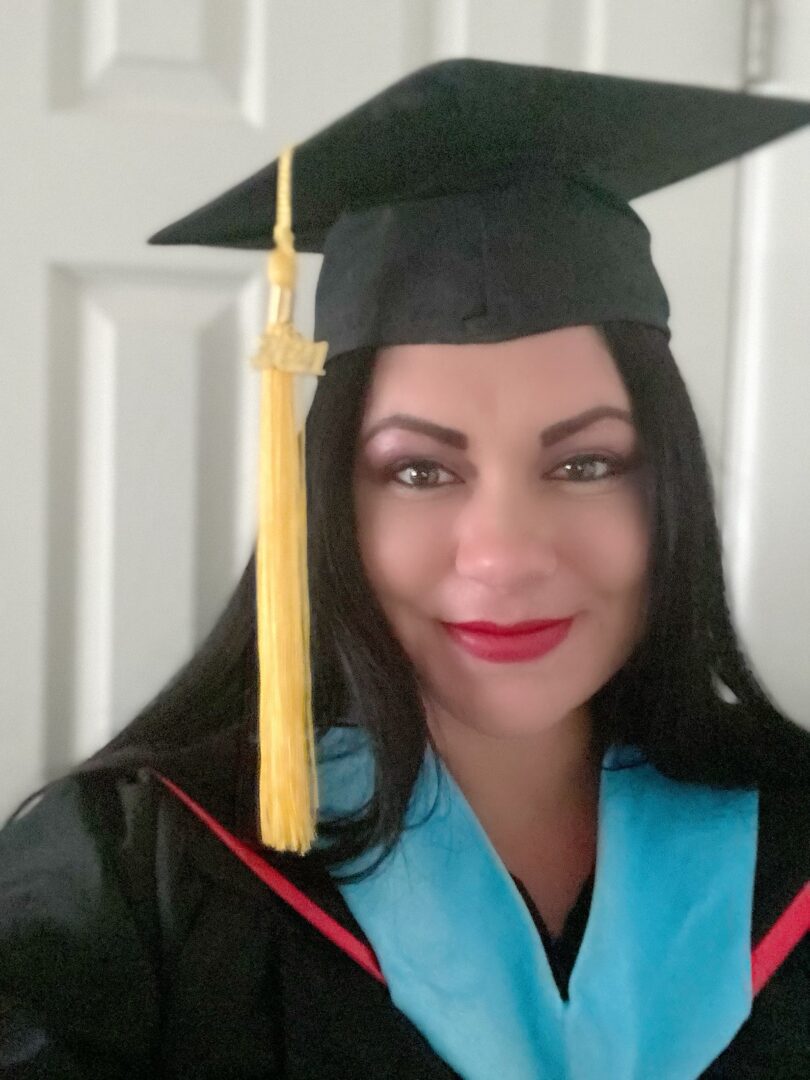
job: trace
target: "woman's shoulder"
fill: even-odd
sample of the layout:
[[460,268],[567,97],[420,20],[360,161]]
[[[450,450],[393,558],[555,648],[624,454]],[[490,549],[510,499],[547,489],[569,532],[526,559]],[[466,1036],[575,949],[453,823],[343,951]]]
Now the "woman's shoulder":
[[[167,1053],[167,1026],[179,1033],[197,1016],[224,1010],[236,998],[255,1013],[268,972],[278,920],[271,905],[259,903],[253,879],[163,786],[154,768],[119,765],[80,772],[57,781],[0,832],[0,1074],[12,1061],[19,1077],[156,1076],[158,1057]],[[222,814],[234,799],[227,757],[203,763],[204,754],[165,755],[161,764]],[[198,1038],[182,1038],[182,1052],[209,1053],[213,1047],[202,1028]],[[260,1052],[256,1075],[272,1072],[274,1051],[271,1038]],[[219,973],[232,969],[230,984],[219,992]]]
[[[215,791],[220,804],[228,804],[228,794],[221,789],[230,783],[230,771],[201,748],[185,748],[162,754],[151,747],[142,747],[90,762],[44,787],[23,806],[0,831],[0,845],[6,857],[0,865],[4,871],[11,865],[30,873],[39,865],[53,878],[57,867],[61,879],[94,871],[109,871],[137,858],[143,849],[154,845],[157,820],[167,800],[157,775],[166,767],[179,773],[207,798]],[[219,773],[219,785],[211,782],[211,775]]]
[[26,904],[18,903],[18,910],[31,910],[33,894],[40,893],[44,902],[55,903],[60,893],[83,884],[82,895],[87,902],[95,891],[92,887],[121,872],[127,860],[121,857],[126,852],[133,861],[143,849],[154,820],[155,802],[151,784],[135,773],[101,771],[68,776],[49,784],[0,830],[0,891],[5,901],[12,895],[29,897]]
[[759,797],[758,829],[752,929],[754,989],[756,994],[750,1016],[717,1062],[703,1075],[707,1077],[766,1076],[778,1079],[808,1075],[807,1002],[810,991],[810,940],[807,936],[807,907],[796,901],[810,878],[810,818],[807,786],[760,788]]
[[753,936],[757,941],[771,928],[810,880],[810,788],[798,785],[794,787],[771,787],[759,789],[757,857],[754,887],[754,915]]
[[810,870],[810,784],[802,786],[765,787],[759,788],[759,842],[772,857],[791,862],[804,860],[805,871]]
[[95,905],[109,905],[115,895],[123,896],[135,917],[150,927],[155,921],[155,885],[164,886],[167,875],[178,879],[187,865],[188,853],[199,839],[199,828],[160,780],[163,773],[182,786],[231,829],[239,828],[239,816],[251,795],[242,791],[240,763],[241,745],[238,732],[227,730],[188,746],[162,749],[143,745],[107,755],[48,785],[0,830],[0,889],[4,902],[11,896],[17,897],[16,910],[32,912],[38,905],[54,906],[61,896],[81,895],[85,921]]
[[23,965],[45,965],[61,957],[68,970],[83,950],[88,959],[109,969],[114,982],[116,971],[126,970],[135,955],[146,957],[161,938],[156,891],[156,867],[169,844],[173,854],[166,866],[178,866],[177,854],[182,845],[182,832],[171,823],[171,813],[155,779],[144,770],[102,770],[67,776],[51,784],[0,831],[0,941],[7,957]]
[[[146,834],[135,822],[146,802],[126,797],[132,781],[98,776],[65,778],[53,784],[0,833],[0,996],[3,1030],[0,1034],[0,1072],[13,1064],[17,1075],[65,1076],[93,1075],[111,1061],[112,1046],[117,1059],[136,1061],[153,1044],[159,1021],[157,972],[151,958],[151,946],[158,936],[146,876],[133,871],[133,861],[144,854],[137,841]],[[119,857],[128,844],[132,850],[130,860]]]

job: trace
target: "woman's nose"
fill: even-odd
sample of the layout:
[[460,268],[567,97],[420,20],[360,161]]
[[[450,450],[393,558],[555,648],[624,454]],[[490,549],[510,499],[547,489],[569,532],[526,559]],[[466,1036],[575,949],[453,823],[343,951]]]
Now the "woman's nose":
[[456,570],[458,574],[499,591],[513,590],[555,574],[558,563],[554,523],[550,514],[544,512],[537,499],[532,500],[529,493],[500,489],[491,491],[481,490],[470,497],[456,521]]

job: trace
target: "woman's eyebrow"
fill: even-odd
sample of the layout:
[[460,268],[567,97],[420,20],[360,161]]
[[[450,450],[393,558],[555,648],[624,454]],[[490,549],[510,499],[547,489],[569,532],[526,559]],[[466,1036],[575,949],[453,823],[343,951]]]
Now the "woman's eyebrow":
[[[466,450],[468,446],[468,438],[464,433],[409,414],[396,413],[377,422],[364,434],[362,441],[364,445],[382,430],[397,428],[423,434],[460,450]],[[615,406],[601,405],[587,410],[577,415],[557,422],[544,429],[540,436],[542,447],[548,447],[600,420],[607,418],[621,419],[632,425],[632,416],[628,411]]]
[[391,428],[398,428],[423,434],[458,449],[465,450],[468,445],[468,437],[463,433],[408,414],[397,413],[383,419],[374,424],[363,437],[363,445],[369,441],[381,431]]
[[615,406],[599,405],[570,418],[558,422],[546,428],[541,434],[541,442],[544,447],[549,447],[569,436],[600,420],[607,418],[613,418],[622,420],[633,426],[633,418],[629,411]]

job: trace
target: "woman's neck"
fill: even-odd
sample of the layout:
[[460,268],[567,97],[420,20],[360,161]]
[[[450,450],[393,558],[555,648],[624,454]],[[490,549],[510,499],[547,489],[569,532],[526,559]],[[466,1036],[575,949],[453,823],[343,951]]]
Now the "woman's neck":
[[428,723],[436,748],[476,814],[490,835],[524,835],[538,829],[553,827],[569,816],[581,814],[584,807],[591,807],[598,794],[600,763],[594,749],[592,724],[589,708],[584,705],[551,727],[532,735],[504,737],[482,733],[437,710],[428,709]]
[[465,796],[507,870],[523,882],[553,937],[561,933],[566,919],[596,861],[600,760],[594,750],[590,716],[586,707],[571,714],[553,727],[530,737],[497,738],[433,716],[429,724],[437,750]]

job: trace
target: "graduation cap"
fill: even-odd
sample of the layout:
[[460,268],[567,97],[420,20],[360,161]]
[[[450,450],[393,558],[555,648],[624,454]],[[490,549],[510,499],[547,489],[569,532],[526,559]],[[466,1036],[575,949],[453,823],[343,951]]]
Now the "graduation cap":
[[[259,813],[262,842],[282,850],[307,851],[314,839],[317,795],[310,689],[303,434],[295,433],[291,389],[296,372],[321,373],[324,363],[356,349],[408,343],[467,343],[505,340],[565,326],[629,319],[668,331],[668,300],[651,259],[649,232],[628,201],[738,156],[810,122],[810,103],[670,84],[470,59],[434,63],[395,84],[298,146],[289,152],[209,203],[152,236],[150,243],[274,249],[270,257],[270,315],[255,363],[263,369],[257,593],[260,662]],[[291,324],[295,276],[293,236],[300,250],[324,253],[316,300],[316,345],[301,338]]]

